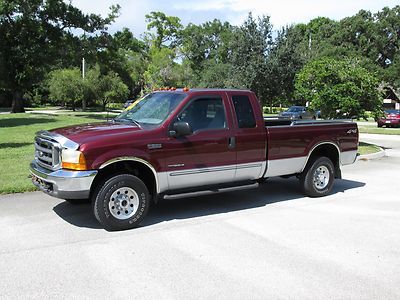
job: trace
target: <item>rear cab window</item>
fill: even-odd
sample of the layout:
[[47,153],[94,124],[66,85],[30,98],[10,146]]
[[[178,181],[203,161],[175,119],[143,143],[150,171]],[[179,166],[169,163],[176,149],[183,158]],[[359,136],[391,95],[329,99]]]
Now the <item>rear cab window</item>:
[[254,115],[254,111],[249,98],[247,95],[232,95],[231,99],[234,106],[237,123],[239,128],[255,128],[256,126],[256,120]]

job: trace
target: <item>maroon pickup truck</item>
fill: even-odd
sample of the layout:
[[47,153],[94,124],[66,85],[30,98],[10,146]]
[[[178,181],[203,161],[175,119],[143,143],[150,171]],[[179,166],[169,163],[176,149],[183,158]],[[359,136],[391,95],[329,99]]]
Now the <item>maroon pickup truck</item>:
[[298,121],[277,119],[273,120],[264,119],[260,105],[254,93],[246,90],[206,89],[155,91],[145,96],[135,105],[122,113],[110,122],[80,125],[39,132],[35,138],[35,157],[30,166],[33,183],[45,193],[74,203],[83,199],[91,199],[95,217],[108,230],[120,230],[135,227],[142,221],[148,211],[151,202],[162,198],[183,196],[200,191],[225,191],[233,187],[255,185],[271,176],[297,176],[306,195],[313,197],[328,195],[336,178],[341,178],[340,166],[353,163],[356,159],[358,144],[358,132],[356,123],[343,121]]

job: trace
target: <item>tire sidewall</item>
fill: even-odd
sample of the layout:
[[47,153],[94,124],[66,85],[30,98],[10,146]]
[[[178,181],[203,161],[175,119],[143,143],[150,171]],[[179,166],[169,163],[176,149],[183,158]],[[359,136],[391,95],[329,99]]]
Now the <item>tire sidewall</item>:
[[[332,162],[329,158],[325,157],[317,157],[310,163],[308,168],[306,169],[305,176],[303,180],[303,188],[306,194],[312,197],[319,197],[327,195],[331,191],[334,181],[334,176],[335,172],[334,170],[334,166]],[[320,167],[320,166],[324,166],[328,169],[329,173],[329,181],[327,186],[323,189],[317,189],[314,184],[313,180],[316,169]]]
[[[95,198],[94,206],[95,216],[104,227],[107,230],[113,231],[114,230],[122,230],[137,227],[146,215],[150,204],[150,198],[149,193],[144,183],[138,177],[128,174],[123,174],[114,176],[107,180],[99,190]],[[137,193],[139,200],[139,207],[133,216],[125,220],[121,220],[114,217],[111,213],[109,207],[109,202],[112,194],[118,189],[124,187],[128,187],[132,189]]]

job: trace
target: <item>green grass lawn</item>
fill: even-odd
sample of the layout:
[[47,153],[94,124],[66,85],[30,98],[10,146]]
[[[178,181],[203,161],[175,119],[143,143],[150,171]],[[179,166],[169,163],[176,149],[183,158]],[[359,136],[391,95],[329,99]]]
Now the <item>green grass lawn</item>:
[[380,128],[373,126],[366,126],[360,125],[358,126],[360,134],[361,133],[377,134],[396,135],[400,135],[400,127],[398,128]]
[[31,183],[28,170],[30,161],[33,159],[34,153],[33,141],[35,133],[40,130],[46,130],[69,125],[100,121],[105,120],[103,116],[87,114],[83,116],[66,115],[58,116],[31,114],[25,114],[4,114],[0,115],[0,194],[22,192],[35,190],[35,188]]
[[380,149],[379,147],[375,145],[362,142],[359,143],[358,152],[362,155],[375,153],[380,151]]

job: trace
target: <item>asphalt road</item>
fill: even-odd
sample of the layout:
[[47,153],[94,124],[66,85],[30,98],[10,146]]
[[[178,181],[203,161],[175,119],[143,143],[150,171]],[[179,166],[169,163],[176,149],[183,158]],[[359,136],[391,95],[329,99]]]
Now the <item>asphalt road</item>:
[[140,228],[128,231],[109,233],[100,228],[91,214],[89,205],[73,206],[38,192],[0,196],[0,298],[121,298],[182,299],[202,298],[247,299],[291,298],[302,299],[400,299],[400,139],[362,135],[362,140],[375,142],[389,148],[389,157],[371,161],[359,161],[343,168],[343,180],[337,181],[331,196],[315,199],[303,197],[296,180],[272,179],[258,189],[185,199],[166,201],[153,208],[145,224]]

